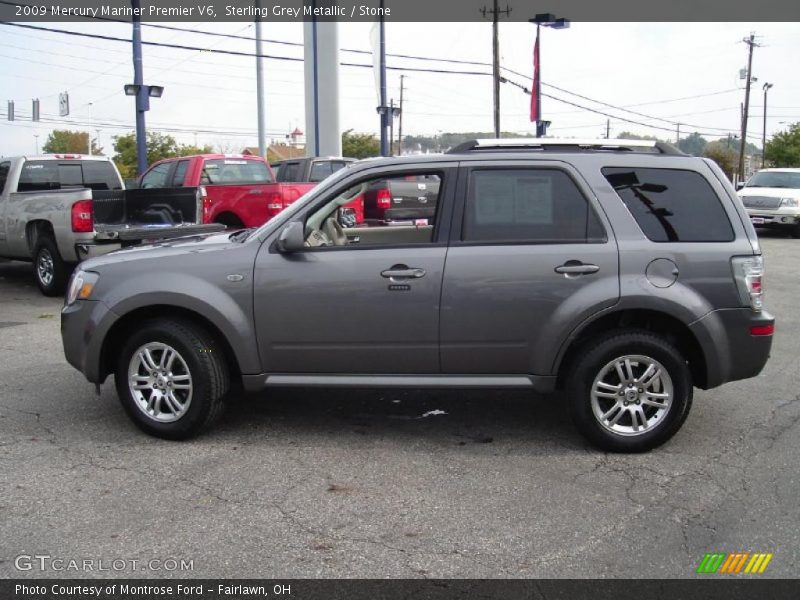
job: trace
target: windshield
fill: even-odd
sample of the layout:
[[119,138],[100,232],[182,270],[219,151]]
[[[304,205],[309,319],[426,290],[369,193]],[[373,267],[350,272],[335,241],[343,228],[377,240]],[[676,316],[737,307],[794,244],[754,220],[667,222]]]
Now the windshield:
[[321,183],[307,192],[299,198],[286,209],[274,216],[256,230],[248,239],[252,239],[261,236],[261,234],[267,231],[278,221],[288,220],[309,202],[319,195],[325,193],[342,179],[351,173],[350,169],[341,169],[328,177]]
[[800,189],[800,172],[793,172],[766,171],[757,173],[747,182],[746,187],[784,188],[793,188]]
[[270,171],[265,162],[259,160],[227,158],[223,159],[210,159],[205,161],[201,176],[201,185],[216,185],[259,184],[272,183],[273,179]]

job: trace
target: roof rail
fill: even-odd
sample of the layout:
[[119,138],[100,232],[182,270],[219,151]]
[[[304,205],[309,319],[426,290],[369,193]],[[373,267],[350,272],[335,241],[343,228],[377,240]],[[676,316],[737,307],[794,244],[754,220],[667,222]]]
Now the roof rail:
[[676,147],[668,143],[652,140],[599,139],[543,138],[504,138],[500,139],[478,139],[467,141],[448,150],[446,154],[459,154],[480,151],[507,151],[524,150],[547,151],[601,151],[624,152],[647,152],[671,155],[686,155]]

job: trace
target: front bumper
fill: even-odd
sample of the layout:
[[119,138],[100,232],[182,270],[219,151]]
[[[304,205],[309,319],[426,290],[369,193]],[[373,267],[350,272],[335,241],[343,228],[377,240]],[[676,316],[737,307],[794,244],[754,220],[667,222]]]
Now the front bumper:
[[61,331],[63,348],[67,361],[78,370],[92,383],[102,383],[108,374],[104,372],[102,362],[102,344],[107,332],[117,319],[117,315],[112,312],[102,301],[79,300],[63,308],[61,314]]
[[747,209],[748,216],[753,224],[757,226],[792,226],[800,223],[800,215],[793,213]]
[[755,377],[761,372],[770,355],[773,335],[751,335],[751,327],[774,325],[775,318],[767,311],[755,312],[748,308],[735,309],[721,309],[713,311],[691,324],[690,328],[704,349],[706,368],[705,390],[733,381]]

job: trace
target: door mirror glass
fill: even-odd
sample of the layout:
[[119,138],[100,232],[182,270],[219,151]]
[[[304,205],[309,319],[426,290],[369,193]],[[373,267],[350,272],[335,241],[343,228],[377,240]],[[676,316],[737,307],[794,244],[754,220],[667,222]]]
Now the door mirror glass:
[[357,215],[355,209],[348,207],[340,207],[338,210],[338,221],[340,225],[344,228],[354,228],[357,224]]
[[280,234],[277,245],[279,251],[285,253],[295,252],[301,250],[305,247],[304,232],[304,227],[302,222],[292,222],[287,225]]

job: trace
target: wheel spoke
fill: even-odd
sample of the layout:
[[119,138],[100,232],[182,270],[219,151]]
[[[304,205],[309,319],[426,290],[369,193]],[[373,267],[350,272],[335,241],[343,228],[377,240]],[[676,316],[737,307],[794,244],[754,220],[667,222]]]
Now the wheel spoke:
[[661,368],[656,368],[652,374],[645,381],[644,377],[640,382],[642,386],[646,388],[651,386],[655,382],[656,382],[661,375]]
[[154,371],[157,367],[156,363],[149,349],[145,348],[140,352],[139,357],[144,367],[150,371]]
[[181,412],[183,407],[171,391],[164,396],[166,403],[169,407],[173,414],[177,415]]
[[627,380],[632,381],[635,379],[630,359],[626,358],[625,361],[625,369],[627,376]]
[[157,390],[151,390],[149,398],[147,402],[147,411],[152,413],[155,409],[155,405],[158,395]]
[[620,361],[616,361],[614,365],[617,373],[620,380],[620,384],[621,384],[627,380],[626,376],[623,370],[623,363]]
[[655,364],[651,363],[642,374],[636,381],[639,383],[644,385],[644,381],[648,379],[648,377],[656,370]]
[[133,389],[139,390],[143,390],[150,389],[152,386],[149,376],[145,375],[135,375],[131,378],[133,379],[132,385]]

